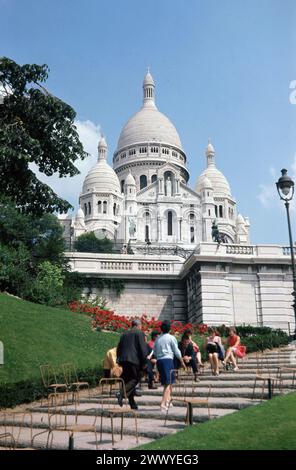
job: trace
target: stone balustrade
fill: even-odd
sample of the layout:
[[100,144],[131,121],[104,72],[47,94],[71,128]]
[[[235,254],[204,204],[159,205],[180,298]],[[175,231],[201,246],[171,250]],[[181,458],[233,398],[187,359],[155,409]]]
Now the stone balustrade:
[[178,278],[180,274],[182,267],[184,261],[176,256],[134,255],[90,253],[67,252],[66,255],[69,259],[72,270],[88,275],[112,277],[137,278],[153,277],[157,278],[161,278],[164,274],[168,277]]

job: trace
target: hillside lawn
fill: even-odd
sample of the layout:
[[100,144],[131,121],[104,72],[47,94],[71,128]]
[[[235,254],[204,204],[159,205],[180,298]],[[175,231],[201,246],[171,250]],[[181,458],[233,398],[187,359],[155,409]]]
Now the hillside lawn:
[[39,365],[48,363],[58,367],[63,363],[73,362],[77,369],[96,368],[102,368],[102,361],[107,350],[117,345],[119,338],[119,334],[93,331],[91,327],[91,319],[85,315],[49,307],[17,299],[4,294],[0,294],[0,340],[4,345],[4,365],[0,365],[0,385],[9,384],[29,379],[40,379]]
[[140,447],[138,449],[161,450],[171,450],[175,451],[182,450],[296,450],[296,393],[292,393],[288,395],[276,397],[259,405],[250,407],[226,416],[189,427],[182,431]]

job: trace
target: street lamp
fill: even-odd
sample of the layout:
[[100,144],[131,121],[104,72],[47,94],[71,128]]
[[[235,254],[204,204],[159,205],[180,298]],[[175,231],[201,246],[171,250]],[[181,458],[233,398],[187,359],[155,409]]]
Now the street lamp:
[[293,304],[295,323],[295,327],[294,336],[296,340],[296,281],[295,260],[293,243],[289,210],[289,203],[292,199],[294,194],[294,181],[288,176],[286,168],[281,170],[282,175],[276,183],[277,189],[279,195],[281,200],[285,201],[285,205],[287,214],[289,237],[291,257],[292,268],[293,282],[293,290],[292,294],[294,299]]

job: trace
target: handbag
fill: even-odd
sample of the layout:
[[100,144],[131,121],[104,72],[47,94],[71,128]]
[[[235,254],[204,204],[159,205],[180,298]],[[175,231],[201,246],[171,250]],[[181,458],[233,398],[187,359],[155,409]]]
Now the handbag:
[[224,346],[218,343],[216,343],[217,347],[217,351],[219,360],[223,361],[225,357],[225,351]]

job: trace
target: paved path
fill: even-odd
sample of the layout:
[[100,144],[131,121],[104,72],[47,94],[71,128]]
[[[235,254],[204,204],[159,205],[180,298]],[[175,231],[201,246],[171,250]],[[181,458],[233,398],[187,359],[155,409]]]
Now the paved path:
[[[101,404],[100,389],[92,389],[90,398],[87,392],[82,392],[79,405],[75,406],[69,402],[62,409],[67,418],[67,425],[74,425],[77,417],[77,424],[88,426],[94,424],[95,419],[99,449],[126,449],[135,447],[183,429],[185,425],[186,406],[182,403],[175,402],[173,407],[169,411],[165,425],[166,412],[161,412],[159,407],[162,391],[161,386],[156,390],[149,390],[146,384],[142,384],[142,396],[136,398],[138,406],[138,429],[139,439],[137,444],[134,414],[129,411],[124,419],[124,438],[120,440],[120,418],[114,418],[115,443],[112,445],[111,421],[107,411],[103,411],[102,426],[102,440],[100,440]],[[210,408],[210,419],[215,419],[261,402],[261,384],[260,382],[253,399],[253,391],[254,381],[258,366],[255,354],[249,354],[239,365],[239,371],[235,372],[222,371],[219,377],[213,377],[208,367],[200,376],[198,383],[190,383],[190,377],[186,377],[189,387],[189,393],[200,398],[206,398],[211,385]],[[17,440],[19,447],[31,447],[31,431],[34,438],[33,443],[33,448],[45,448],[47,444],[49,415],[54,412],[54,408],[48,408],[44,401],[43,406],[40,401],[19,407],[15,410],[27,410],[27,414],[16,415],[13,423],[10,418],[11,426],[10,430]],[[275,350],[264,353],[264,372],[270,371],[274,376],[277,372],[279,367],[296,367],[296,348],[295,346],[279,350]],[[74,449],[96,449],[95,432],[74,432]],[[52,434],[52,448],[61,449],[67,449],[69,445],[69,433],[61,430],[55,430]],[[199,423],[204,422],[209,419],[207,405],[194,406],[193,417],[193,423]],[[282,393],[289,393],[292,389],[293,372],[286,371],[282,374],[283,380],[283,388]],[[119,408],[115,397],[108,394],[107,400],[112,408]],[[4,430],[4,421],[0,417],[0,435]],[[5,442],[0,438],[0,446],[4,446]],[[268,397],[266,388],[264,394],[264,399]],[[23,426],[18,426],[23,417]],[[275,390],[275,394],[280,394],[279,390]]]

